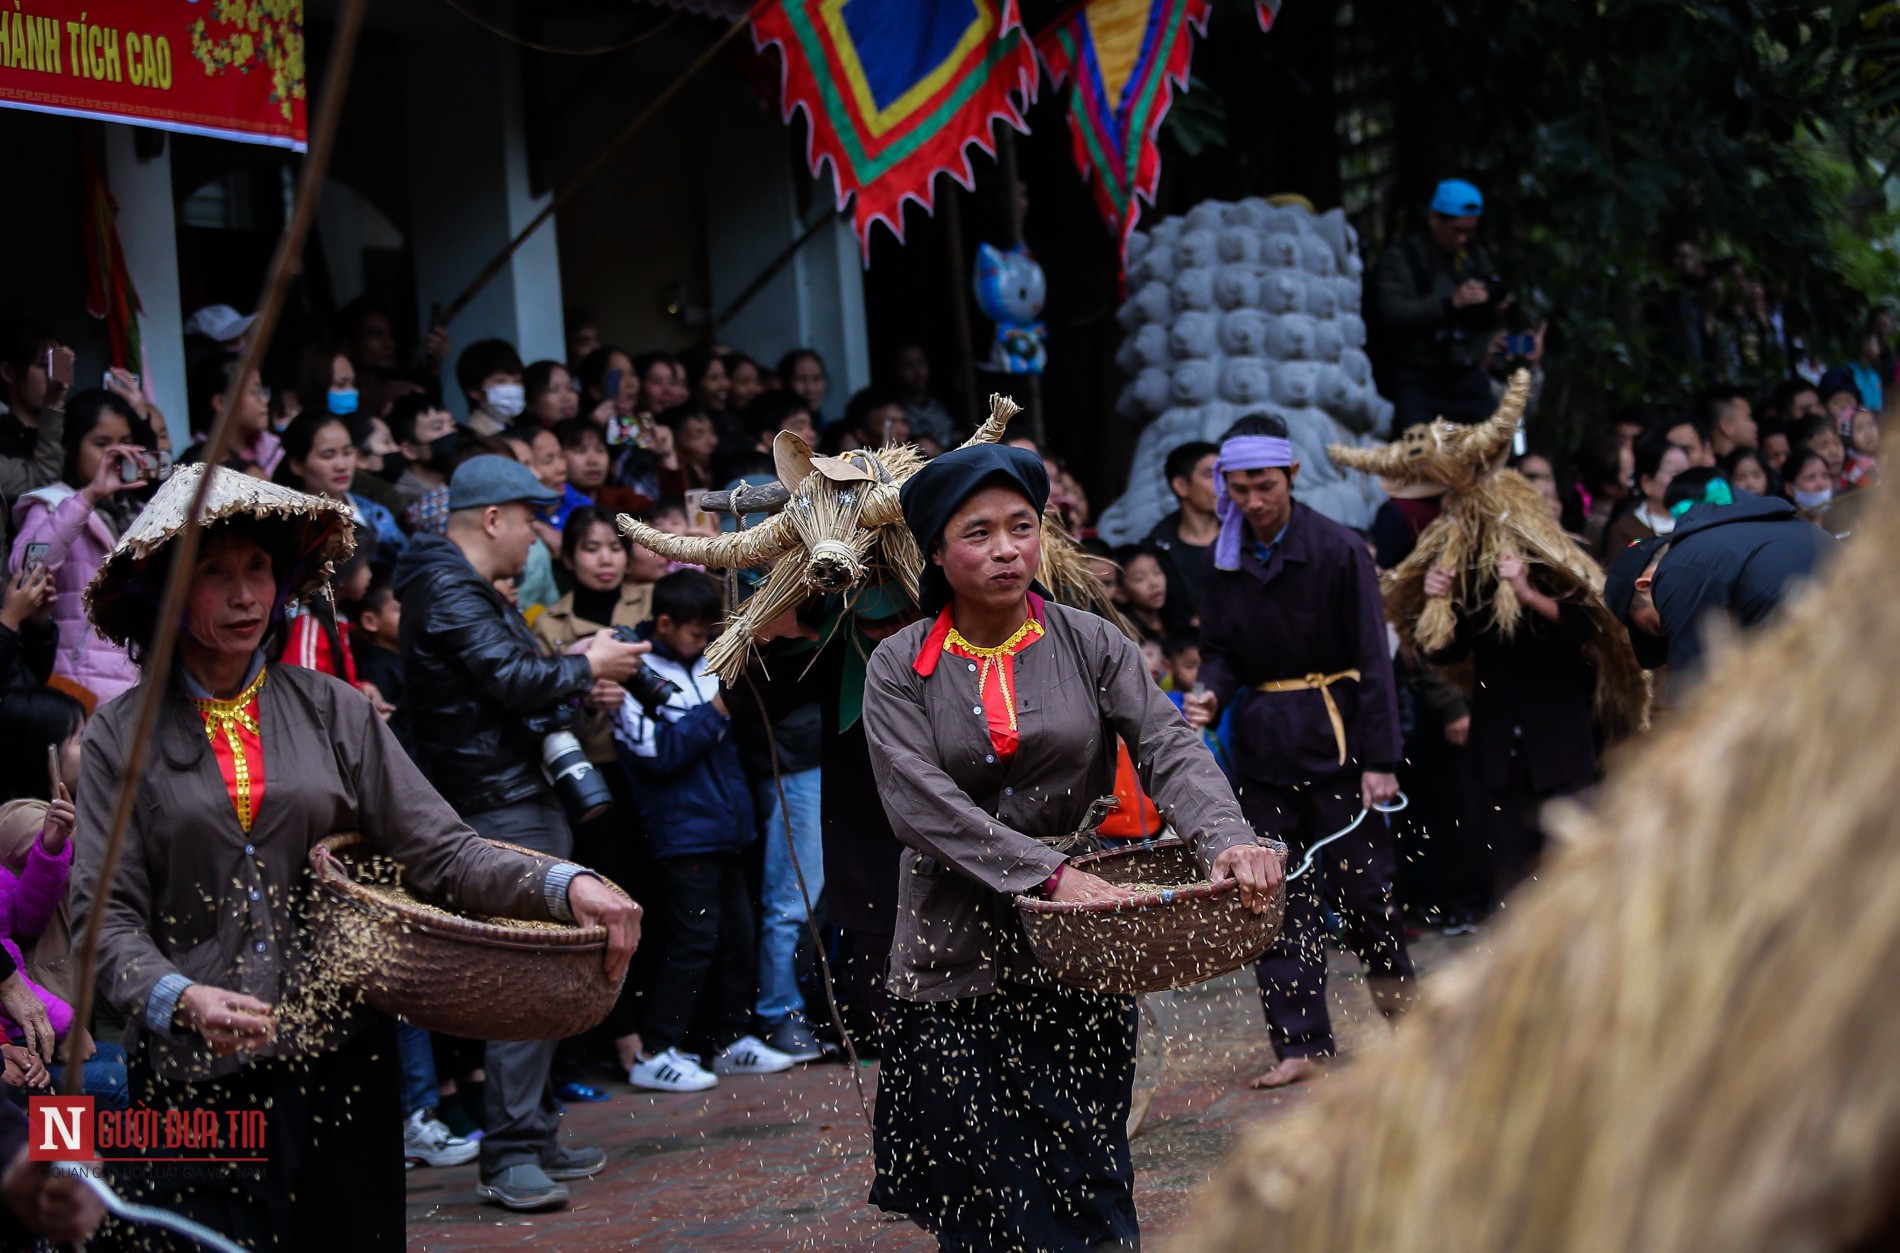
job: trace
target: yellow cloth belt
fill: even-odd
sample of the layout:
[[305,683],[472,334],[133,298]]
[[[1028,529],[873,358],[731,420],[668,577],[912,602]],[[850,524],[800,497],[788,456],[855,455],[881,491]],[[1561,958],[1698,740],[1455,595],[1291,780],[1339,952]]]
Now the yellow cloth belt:
[[1329,689],[1333,685],[1344,680],[1361,681],[1361,672],[1356,669],[1349,669],[1329,675],[1313,673],[1297,679],[1287,679],[1264,682],[1256,685],[1256,690],[1263,692],[1286,692],[1316,690],[1321,694],[1337,744],[1339,765],[1344,766],[1348,758],[1346,732],[1341,713]]

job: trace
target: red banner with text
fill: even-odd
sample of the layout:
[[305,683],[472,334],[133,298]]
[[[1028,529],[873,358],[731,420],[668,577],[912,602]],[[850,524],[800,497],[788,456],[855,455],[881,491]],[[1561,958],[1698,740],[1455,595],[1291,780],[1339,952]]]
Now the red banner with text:
[[8,0],[0,6],[0,106],[108,120],[304,150],[306,134],[304,0]]

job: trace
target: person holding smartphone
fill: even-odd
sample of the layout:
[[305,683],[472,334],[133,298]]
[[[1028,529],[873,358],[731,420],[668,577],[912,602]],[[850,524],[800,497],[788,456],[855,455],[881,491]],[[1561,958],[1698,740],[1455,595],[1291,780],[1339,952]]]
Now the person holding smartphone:
[[[14,501],[26,493],[57,481],[63,464],[64,403],[74,378],[74,356],[50,330],[24,322],[0,323],[0,497]],[[9,541],[10,517],[0,512],[0,544]]]
[[29,550],[22,570],[4,582],[4,591],[0,595],[0,689],[43,686],[53,672],[58,633],[51,620],[58,593],[42,552],[37,561]]
[[19,496],[11,511],[15,532],[7,573],[16,578],[27,568],[29,552],[40,544],[58,598],[52,614],[58,634],[53,670],[92,692],[102,704],[136,684],[138,673],[123,648],[95,634],[86,623],[81,593],[143,505],[146,480],[137,476],[140,453],[152,451],[134,438],[151,439],[150,429],[122,395],[95,388],[76,393],[68,406],[62,441],[64,456],[59,480]]

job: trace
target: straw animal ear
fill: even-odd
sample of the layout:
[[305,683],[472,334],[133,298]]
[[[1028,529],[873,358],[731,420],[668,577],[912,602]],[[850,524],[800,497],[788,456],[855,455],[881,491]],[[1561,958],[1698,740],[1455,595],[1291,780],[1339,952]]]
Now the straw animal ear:
[[790,491],[795,492],[799,486],[813,471],[814,454],[809,444],[800,436],[791,430],[782,430],[773,438],[772,453],[775,471],[780,482]]

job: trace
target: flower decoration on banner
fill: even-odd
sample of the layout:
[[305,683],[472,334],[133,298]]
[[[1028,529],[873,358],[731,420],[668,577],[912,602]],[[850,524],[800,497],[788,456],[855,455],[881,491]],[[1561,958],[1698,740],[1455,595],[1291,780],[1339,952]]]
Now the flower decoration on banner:
[[999,120],[1027,133],[1023,111],[1034,97],[1038,78],[1034,51],[1022,27],[1017,0],[775,0],[753,19],[754,46],[777,45],[782,63],[781,109],[787,123],[800,108],[807,114],[807,159],[814,176],[829,162],[840,212],[853,200],[854,227],[867,263],[871,224],[881,221],[902,241],[904,201],[913,200],[931,213],[935,175],[945,172],[969,190],[975,187],[967,149],[971,144],[993,154],[992,128]]
[[302,0],[215,0],[209,20],[201,18],[191,25],[192,53],[210,77],[232,70],[247,74],[260,67],[268,69],[272,87],[270,98],[286,121],[291,120],[295,103],[305,100],[305,55]]
[[1037,39],[1036,47],[1055,85],[1073,82],[1068,111],[1076,164],[1093,187],[1099,208],[1119,239],[1125,259],[1128,238],[1136,226],[1140,199],[1152,205],[1161,168],[1156,136],[1170,106],[1175,88],[1187,88],[1194,35],[1205,35],[1211,0],[1082,0]]

